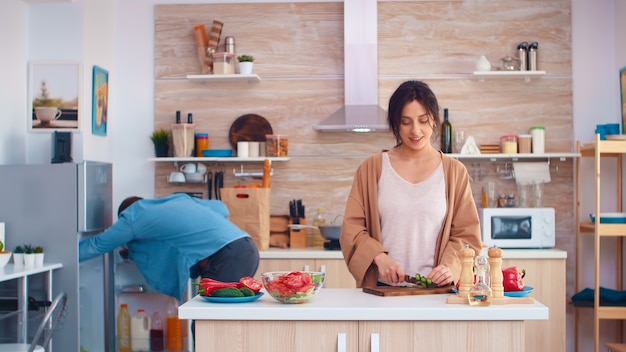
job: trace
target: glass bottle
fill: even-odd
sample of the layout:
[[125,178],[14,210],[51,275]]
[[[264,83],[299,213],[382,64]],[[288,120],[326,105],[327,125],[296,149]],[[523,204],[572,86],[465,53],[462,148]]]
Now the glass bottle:
[[444,153],[452,153],[452,127],[449,121],[448,116],[448,110],[447,107],[444,111],[444,120],[441,127],[441,151]]
[[152,316],[151,320],[150,337],[150,351],[164,351],[164,340],[163,321],[161,316],[159,312],[155,311]]
[[117,319],[117,343],[119,352],[131,352],[131,317],[126,303],[121,303],[120,308]]
[[168,306],[166,322],[166,347],[168,351],[179,351],[183,349],[183,336],[182,332],[181,323],[178,317],[178,303],[175,298],[171,297]]
[[475,264],[474,268],[476,277],[476,282],[470,290],[468,294],[468,301],[471,306],[490,306],[493,296],[491,288],[489,284],[490,280],[489,275],[489,265],[487,257],[480,255],[475,260]]
[[317,208],[317,212],[316,216],[313,220],[312,224],[316,227],[312,233],[312,247],[317,248],[323,248],[324,246],[325,240],[320,231],[319,226],[323,226],[327,223],[322,213],[323,208]]

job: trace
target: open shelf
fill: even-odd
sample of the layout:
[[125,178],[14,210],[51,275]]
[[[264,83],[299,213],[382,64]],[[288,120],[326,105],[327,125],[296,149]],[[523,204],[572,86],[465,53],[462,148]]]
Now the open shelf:
[[204,82],[214,82],[237,81],[244,81],[250,83],[257,82],[261,80],[259,76],[255,74],[199,74],[197,75],[187,75],[186,78],[191,81]]
[[281,162],[290,160],[290,157],[250,157],[246,158],[232,157],[158,157],[148,158],[149,161],[160,162],[222,162],[263,162],[266,158],[273,162]]
[[517,79],[515,78],[524,79],[527,83],[533,78],[539,78],[545,75],[547,73],[544,71],[474,71],[473,73],[474,77],[480,81],[498,79]]

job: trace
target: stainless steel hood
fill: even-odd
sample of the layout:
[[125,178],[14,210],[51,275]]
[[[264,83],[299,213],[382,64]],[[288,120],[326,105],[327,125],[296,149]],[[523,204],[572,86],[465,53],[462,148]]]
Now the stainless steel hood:
[[344,83],[345,105],[319,124],[313,127],[316,131],[325,132],[382,132],[388,130],[387,119],[387,112],[378,105],[378,68],[377,25],[377,0],[344,0]]

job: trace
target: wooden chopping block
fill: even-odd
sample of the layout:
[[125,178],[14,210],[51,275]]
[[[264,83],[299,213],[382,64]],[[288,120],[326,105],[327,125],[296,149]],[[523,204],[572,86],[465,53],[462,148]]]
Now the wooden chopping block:
[[453,292],[453,285],[447,285],[449,286],[429,288],[415,287],[387,286],[363,287],[363,292],[380,296],[394,296],[417,295],[438,294],[449,293]]

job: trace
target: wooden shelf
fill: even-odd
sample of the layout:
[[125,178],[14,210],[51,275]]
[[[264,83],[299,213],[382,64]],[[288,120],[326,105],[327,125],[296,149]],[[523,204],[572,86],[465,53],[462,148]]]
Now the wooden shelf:
[[158,157],[148,158],[149,161],[160,162],[223,162],[225,163],[230,162],[263,162],[266,158],[273,162],[283,162],[291,159],[288,157],[251,157],[247,158],[231,157]]
[[547,73],[544,71],[474,71],[472,75],[480,81],[488,80],[503,79],[524,79],[524,81],[529,82],[533,78],[540,78]]
[[255,74],[232,74],[228,75],[214,74],[202,74],[198,75],[187,75],[186,78],[191,81],[206,83],[213,82],[222,82],[231,81],[240,82],[242,81],[250,83],[258,82],[261,80],[259,76]]

